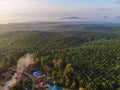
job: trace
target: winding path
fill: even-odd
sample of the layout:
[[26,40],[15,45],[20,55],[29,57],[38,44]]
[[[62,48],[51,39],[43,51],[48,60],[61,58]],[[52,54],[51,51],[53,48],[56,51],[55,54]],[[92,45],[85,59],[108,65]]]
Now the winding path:
[[34,90],[35,86],[35,82],[34,78],[31,74],[24,72],[23,73],[23,74],[29,77],[29,79],[30,77],[33,83],[32,85],[32,89],[30,90]]

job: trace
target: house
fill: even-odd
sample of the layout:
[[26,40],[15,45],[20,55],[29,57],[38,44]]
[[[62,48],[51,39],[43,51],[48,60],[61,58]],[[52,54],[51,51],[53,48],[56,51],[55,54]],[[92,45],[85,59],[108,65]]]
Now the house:
[[8,71],[6,72],[1,74],[1,76],[5,76],[5,77],[9,76],[14,72],[12,71]]
[[38,82],[38,87],[45,87],[46,83],[44,82]]
[[29,78],[27,76],[21,75],[19,78],[19,80],[23,81],[23,82],[27,80]]

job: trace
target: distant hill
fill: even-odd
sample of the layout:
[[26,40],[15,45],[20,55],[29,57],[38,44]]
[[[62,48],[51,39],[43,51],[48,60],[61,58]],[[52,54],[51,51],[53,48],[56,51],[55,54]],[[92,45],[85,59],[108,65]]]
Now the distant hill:
[[25,23],[20,23],[6,24],[0,25],[0,32],[16,31],[36,31],[34,30],[41,31],[48,31],[53,32],[54,30],[54,32],[69,31],[91,31],[106,32],[113,32],[117,33],[120,32],[120,26],[119,26],[120,24],[114,24],[102,23],[96,24],[98,23],[94,24],[89,24],[82,22],[25,22],[27,23],[23,22]]

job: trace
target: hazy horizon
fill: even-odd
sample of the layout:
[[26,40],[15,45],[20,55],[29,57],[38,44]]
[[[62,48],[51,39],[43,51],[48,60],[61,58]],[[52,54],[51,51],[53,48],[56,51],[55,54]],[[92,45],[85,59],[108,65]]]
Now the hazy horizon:
[[40,21],[40,22],[44,21],[77,21],[86,22],[84,21],[93,22],[91,21],[98,22],[105,22],[120,23],[120,13],[119,8],[120,10],[119,4],[120,6],[120,0],[98,0],[100,1],[96,0],[73,0],[75,1],[71,0],[67,1],[63,0],[42,0],[0,0],[0,24],[7,23],[23,22]]

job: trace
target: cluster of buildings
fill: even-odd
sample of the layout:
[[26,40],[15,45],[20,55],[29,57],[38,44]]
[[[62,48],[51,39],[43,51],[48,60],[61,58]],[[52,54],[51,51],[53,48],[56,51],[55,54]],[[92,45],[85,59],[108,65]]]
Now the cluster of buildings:
[[[36,85],[32,85],[34,89],[35,88],[47,88],[47,90],[63,90],[61,88],[54,85],[55,83],[55,81],[51,79],[51,77],[45,75],[40,71],[34,71],[34,66],[28,66],[30,67],[26,68],[24,72],[30,75],[32,77],[27,77],[29,76],[22,74],[20,77],[16,78],[23,82],[27,81],[28,79],[33,78],[31,79],[35,81],[32,82]],[[16,68],[12,68],[12,69],[7,71],[0,74],[0,76],[5,77],[11,78],[12,77],[14,73]],[[10,83],[10,81],[6,81],[9,79],[6,79],[4,84],[6,84]],[[24,90],[29,90],[27,88]]]

